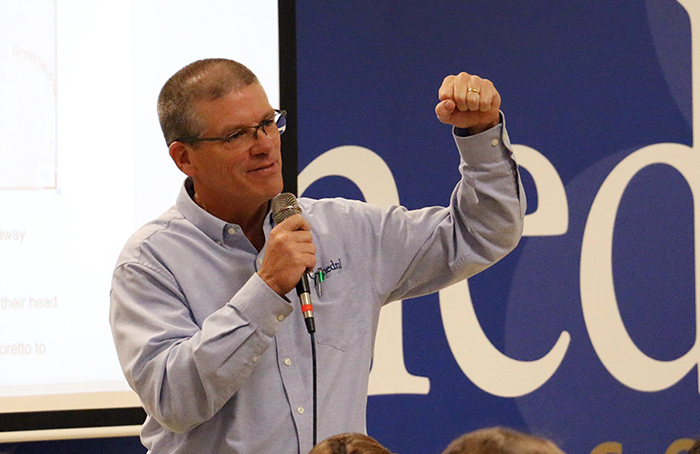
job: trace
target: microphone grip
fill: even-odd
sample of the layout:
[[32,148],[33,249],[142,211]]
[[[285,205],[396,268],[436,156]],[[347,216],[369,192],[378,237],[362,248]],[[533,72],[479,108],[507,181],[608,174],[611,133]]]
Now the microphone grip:
[[313,308],[311,300],[310,288],[307,274],[305,272],[296,286],[296,290],[300,300],[301,307],[308,333],[315,333],[315,325],[313,313]]

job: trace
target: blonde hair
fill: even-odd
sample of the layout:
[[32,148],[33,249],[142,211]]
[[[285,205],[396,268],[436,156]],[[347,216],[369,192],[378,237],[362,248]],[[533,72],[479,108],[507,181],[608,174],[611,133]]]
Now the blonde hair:
[[329,437],[314,447],[308,454],[392,454],[390,451],[373,438],[367,435],[359,433],[344,433]]
[[557,447],[551,440],[523,433],[503,427],[494,427],[477,430],[463,435],[451,442],[442,454],[566,454]]

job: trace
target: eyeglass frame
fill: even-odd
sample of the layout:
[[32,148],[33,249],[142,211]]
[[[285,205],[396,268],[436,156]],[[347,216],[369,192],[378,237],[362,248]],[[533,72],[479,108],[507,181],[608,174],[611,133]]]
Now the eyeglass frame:
[[[260,121],[257,125],[244,127],[238,129],[222,137],[185,137],[176,139],[172,142],[179,142],[191,144],[199,142],[212,141],[217,141],[229,143],[238,138],[236,136],[249,129],[254,129],[253,139],[257,140],[258,131],[261,130],[266,135],[268,135],[264,123],[271,120],[276,125],[280,118],[285,118],[285,125],[282,127],[276,126],[280,135],[283,134],[286,129],[286,117],[287,113],[286,110],[282,110],[274,109],[274,114],[270,117],[268,117]],[[279,118],[275,122],[275,118],[279,115]]]

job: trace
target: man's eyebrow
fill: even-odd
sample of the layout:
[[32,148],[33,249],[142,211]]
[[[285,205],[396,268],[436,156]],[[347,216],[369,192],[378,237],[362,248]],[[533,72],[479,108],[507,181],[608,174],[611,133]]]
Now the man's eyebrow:
[[276,112],[275,109],[271,108],[268,112],[261,120],[262,121],[270,118],[275,116]]

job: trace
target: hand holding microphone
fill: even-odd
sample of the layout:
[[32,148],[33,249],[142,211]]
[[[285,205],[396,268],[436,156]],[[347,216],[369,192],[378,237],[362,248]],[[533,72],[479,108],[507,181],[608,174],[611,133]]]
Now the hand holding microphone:
[[272,202],[273,217],[277,225],[271,231],[268,239],[262,264],[258,272],[259,276],[277,293],[282,296],[296,286],[309,333],[315,331],[308,280],[306,272],[313,269],[316,263],[316,248],[312,241],[309,223],[301,215],[301,210],[293,194],[283,193],[274,198]]

